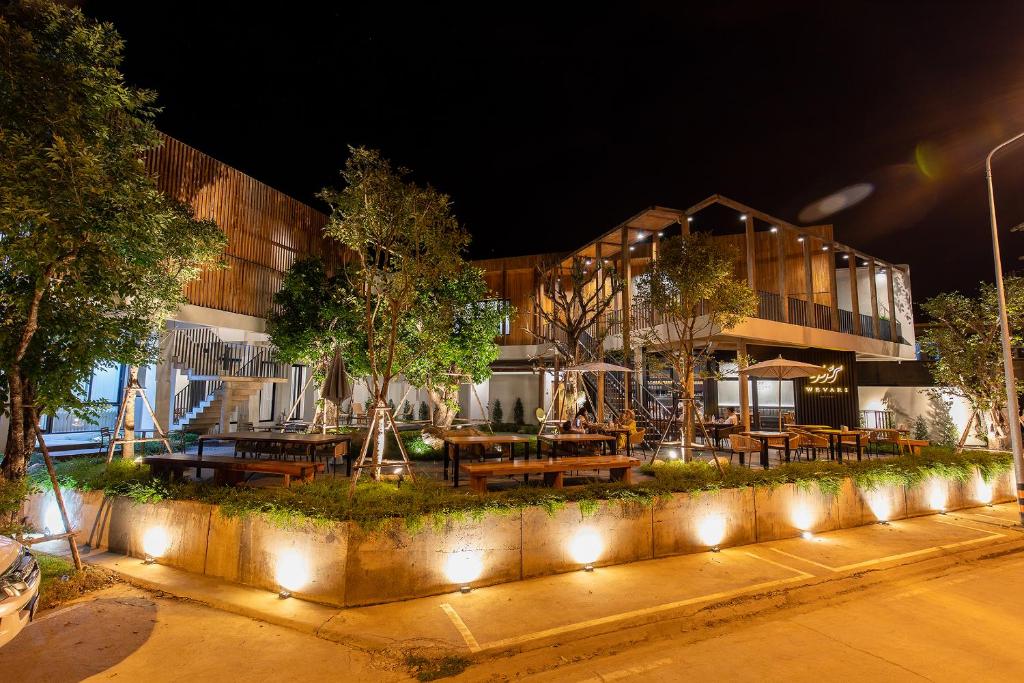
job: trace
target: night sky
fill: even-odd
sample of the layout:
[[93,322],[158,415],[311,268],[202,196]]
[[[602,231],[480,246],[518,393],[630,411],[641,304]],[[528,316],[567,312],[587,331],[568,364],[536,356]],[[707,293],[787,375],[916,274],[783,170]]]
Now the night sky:
[[[885,259],[911,265],[915,300],[992,277],[982,161],[989,147],[1024,128],[1024,2],[710,3],[704,9],[649,8],[636,2],[556,8],[561,3],[476,3],[476,9],[385,3],[333,3],[334,10],[293,1],[268,12],[249,3],[84,2],[85,13],[113,22],[128,42],[124,70],[132,83],[160,91],[162,130],[303,201],[315,204],[314,192],[335,180],[349,144],[371,146],[452,196],[457,214],[472,233],[474,258],[572,249],[651,204],[684,208],[713,193],[724,194],[795,223],[813,202],[848,186],[867,182],[874,190],[862,203],[817,222],[834,222],[838,239]],[[1008,228],[1024,221],[1024,143],[995,165],[1006,267],[1015,269],[1024,250],[1024,235],[1011,235]]]

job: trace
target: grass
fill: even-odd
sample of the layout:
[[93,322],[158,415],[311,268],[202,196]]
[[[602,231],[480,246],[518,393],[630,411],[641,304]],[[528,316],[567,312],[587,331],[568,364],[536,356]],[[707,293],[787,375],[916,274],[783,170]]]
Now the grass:
[[71,561],[62,557],[38,552],[33,552],[42,574],[38,609],[51,609],[91,592],[113,585],[116,581],[112,574],[99,568],[86,565],[81,571],[76,571]]
[[[62,486],[126,496],[140,503],[167,500],[191,500],[220,505],[224,514],[231,516],[258,514],[283,527],[351,520],[370,533],[383,529],[399,519],[412,533],[426,527],[441,528],[448,520],[479,519],[489,514],[514,514],[527,507],[540,507],[552,513],[575,501],[584,516],[594,514],[603,500],[626,506],[648,507],[674,493],[694,493],[744,487],[769,488],[791,483],[803,488],[815,487],[829,495],[837,494],[844,478],[851,478],[861,488],[868,490],[888,485],[913,485],[930,475],[966,482],[977,468],[988,481],[1013,467],[1010,453],[969,451],[960,454],[932,447],[915,456],[838,463],[826,461],[792,463],[766,470],[741,467],[727,467],[724,478],[707,462],[661,462],[640,468],[653,477],[630,485],[619,482],[598,481],[565,489],[525,486],[480,495],[433,480],[400,483],[368,481],[360,484],[350,498],[347,479],[324,478],[289,488],[263,488],[225,487],[193,482],[169,484],[151,477],[147,466],[116,460],[108,469],[101,459],[67,461],[56,466]],[[34,476],[33,483],[41,489],[50,488],[45,474]]]
[[460,674],[472,663],[470,659],[461,656],[449,655],[434,659],[411,654],[406,656],[405,663],[413,675],[420,681],[431,681]]

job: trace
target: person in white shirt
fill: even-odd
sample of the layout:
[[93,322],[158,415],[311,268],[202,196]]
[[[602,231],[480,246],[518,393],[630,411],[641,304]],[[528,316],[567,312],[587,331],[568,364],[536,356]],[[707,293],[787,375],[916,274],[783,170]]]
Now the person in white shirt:
[[735,408],[729,407],[727,410],[727,414],[725,419],[725,423],[731,425],[738,425],[738,416]]

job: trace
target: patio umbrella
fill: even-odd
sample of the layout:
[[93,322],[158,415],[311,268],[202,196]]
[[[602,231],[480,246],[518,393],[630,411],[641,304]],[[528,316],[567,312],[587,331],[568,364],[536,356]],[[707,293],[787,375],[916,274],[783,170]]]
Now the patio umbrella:
[[352,396],[352,389],[347,376],[343,359],[340,353],[340,351],[336,350],[327,372],[320,397],[340,405],[340,403]]
[[780,354],[778,358],[766,361],[741,369],[739,373],[754,377],[774,379],[778,380],[779,428],[781,432],[782,426],[781,382],[786,379],[809,377],[824,373],[826,369],[818,365],[785,359]]
[[604,362],[590,362],[564,368],[564,373],[589,373],[605,371],[612,372],[632,372],[632,369],[626,367]]

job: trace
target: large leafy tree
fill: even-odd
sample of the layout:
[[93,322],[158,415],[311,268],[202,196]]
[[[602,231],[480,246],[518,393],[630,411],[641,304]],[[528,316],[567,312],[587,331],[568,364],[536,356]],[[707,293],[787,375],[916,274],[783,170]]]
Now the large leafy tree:
[[[542,265],[538,270],[538,279],[543,288],[546,301],[535,300],[534,305],[540,316],[541,327],[533,332],[540,341],[550,344],[558,356],[571,366],[603,355],[603,332],[599,335],[597,322],[607,311],[611,310],[617,295],[624,290],[624,283],[612,266],[575,256],[566,268],[561,261]],[[584,395],[578,374],[566,375],[566,384],[562,387],[563,401],[556,400],[559,420],[570,416]]]
[[[342,187],[324,189],[319,196],[331,206],[331,213],[325,232],[345,245],[352,254],[351,263],[344,273],[364,330],[368,387],[376,405],[386,405],[389,386],[394,379],[405,372],[416,357],[405,326],[424,289],[444,279],[456,276],[463,262],[462,253],[470,238],[453,215],[449,197],[428,186],[422,186],[409,179],[407,170],[395,168],[375,150],[358,147],[352,149],[342,173]],[[383,457],[383,438],[376,438],[375,461],[379,465]]]
[[34,440],[30,426],[40,412],[62,408],[87,413],[90,409],[80,391],[97,363],[142,364],[155,354],[153,331],[182,301],[182,285],[218,258],[225,240],[214,222],[196,220],[189,208],[172,202],[159,192],[144,167],[142,156],[161,142],[153,123],[155,94],[127,86],[119,72],[123,43],[111,25],[91,22],[78,11],[38,0],[22,0],[0,5],[0,264],[0,397],[9,402],[10,428],[1,472],[6,479],[21,477]]
[[658,346],[666,362],[671,366],[678,381],[684,402],[684,424],[686,443],[693,443],[695,417],[693,389],[696,373],[707,366],[711,355],[714,336],[730,330],[756,311],[757,302],[756,295],[746,283],[733,274],[734,251],[707,233],[694,232],[662,241],[650,269],[637,279],[634,305],[648,308],[664,320],[664,325],[648,331],[646,343]]
[[[986,415],[998,442],[1004,447],[1009,436],[1009,426],[1006,413],[1006,387],[1004,379],[997,295],[994,284],[981,283],[976,294],[972,296],[957,292],[943,293],[925,301],[921,306],[928,319],[918,340],[923,353],[932,358],[931,371],[937,385],[949,388],[951,392],[967,400],[975,412]],[[1014,347],[1022,343],[1021,331],[1024,326],[1024,278],[1009,277],[1004,280],[1007,300],[1007,309]]]
[[489,292],[480,270],[465,265],[454,275],[440,279],[435,285],[422,291],[414,311],[407,323],[410,345],[415,353],[405,372],[406,378],[415,386],[426,388],[436,407],[433,424],[442,428],[449,428],[458,410],[458,390],[460,384],[469,381],[475,384],[485,381],[491,374],[490,365],[498,356],[500,349],[494,340],[504,320],[515,315],[515,310],[501,302],[488,300]]

